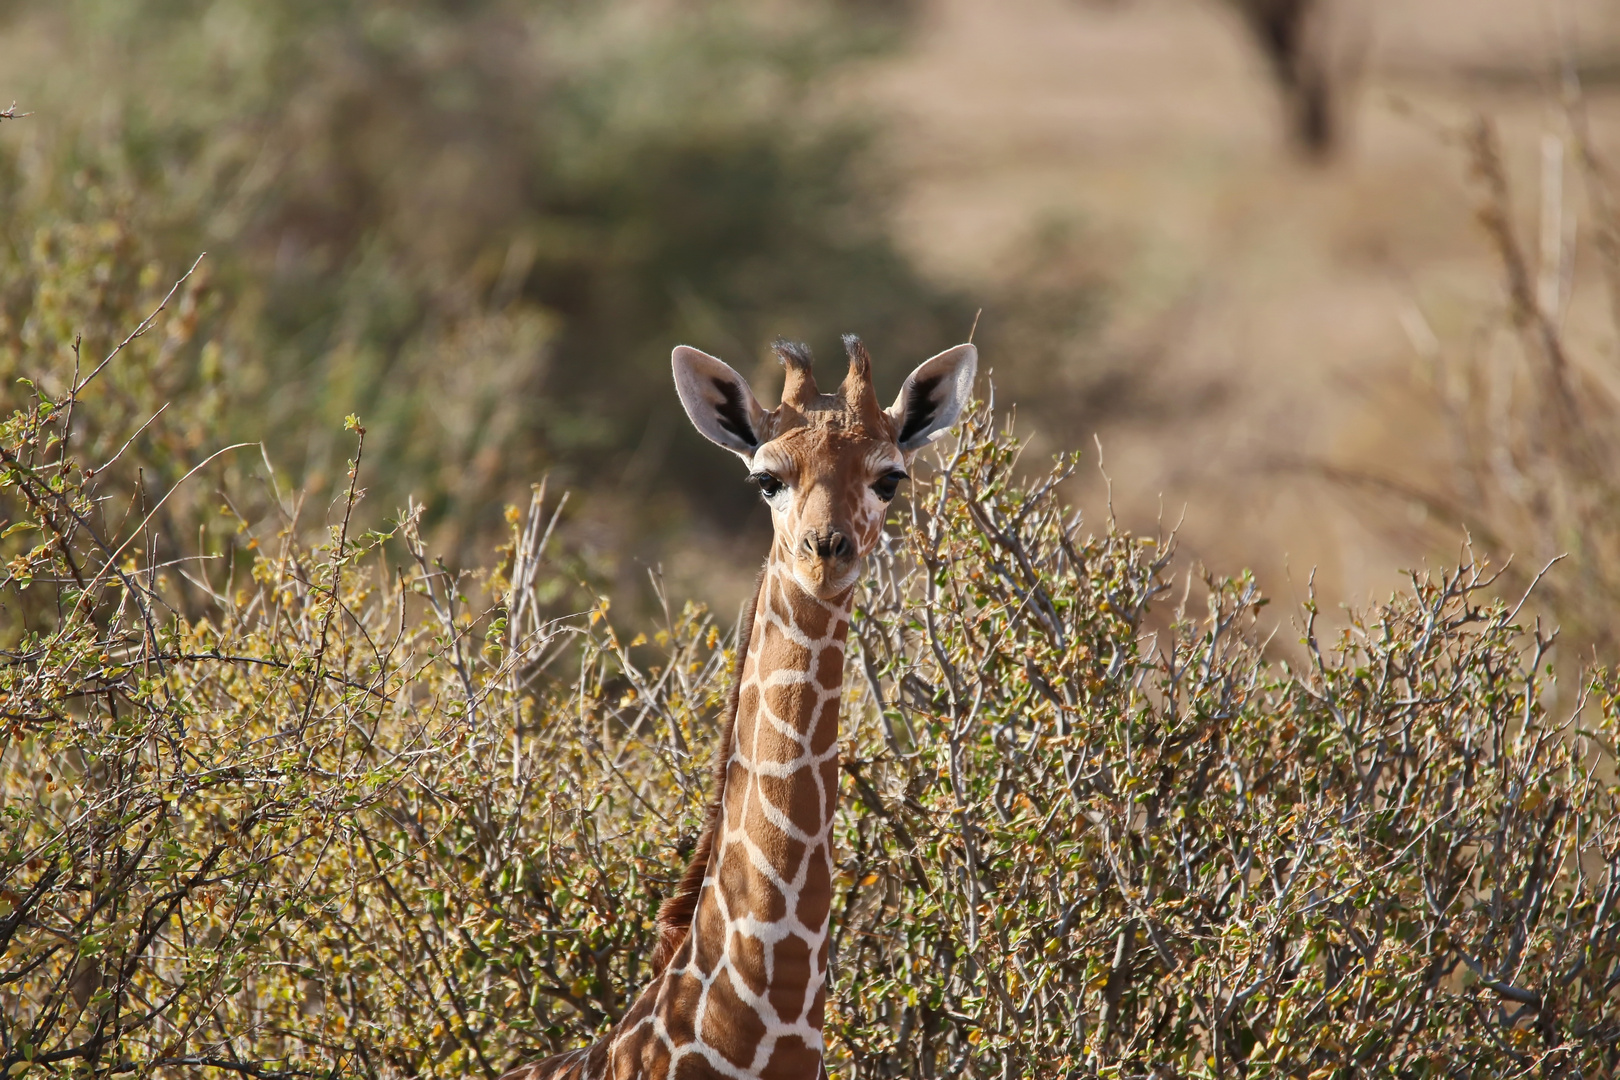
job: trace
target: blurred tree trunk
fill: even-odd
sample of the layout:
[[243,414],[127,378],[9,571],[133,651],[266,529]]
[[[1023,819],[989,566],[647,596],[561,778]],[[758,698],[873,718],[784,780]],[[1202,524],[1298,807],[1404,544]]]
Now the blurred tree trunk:
[[1319,0],[1228,0],[1240,13],[1270,65],[1282,95],[1292,139],[1309,156],[1322,160],[1333,153],[1339,137],[1337,110],[1341,73],[1336,69],[1325,25],[1327,4]]

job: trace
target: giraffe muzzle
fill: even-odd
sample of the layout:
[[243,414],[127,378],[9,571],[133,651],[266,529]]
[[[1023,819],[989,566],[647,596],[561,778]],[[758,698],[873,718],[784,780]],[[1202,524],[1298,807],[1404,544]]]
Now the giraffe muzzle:
[[839,562],[846,561],[853,556],[854,546],[843,532],[835,529],[823,530],[808,530],[801,541],[801,558],[805,558]]
[[829,599],[852,584],[857,571],[858,555],[856,546],[847,533],[837,529],[810,529],[802,535],[795,553],[794,577],[806,591],[823,599]]

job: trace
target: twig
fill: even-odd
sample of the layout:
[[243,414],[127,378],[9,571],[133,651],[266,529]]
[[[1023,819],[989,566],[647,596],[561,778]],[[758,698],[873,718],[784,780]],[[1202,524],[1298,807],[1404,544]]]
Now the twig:
[[168,407],[170,403],[166,401],[152,416],[138,428],[110,459],[100,466],[83,469],[84,478],[88,479],[112,466],[128,448]]
[[1478,220],[1494,242],[1504,270],[1514,325],[1531,338],[1546,363],[1545,378],[1562,420],[1572,425],[1578,414],[1569,378],[1567,357],[1553,321],[1538,302],[1529,266],[1511,221],[1511,198],[1495,125],[1481,115],[1468,131],[1467,143],[1475,176],[1485,187],[1487,198],[1478,211]]
[[1572,44],[1564,27],[1559,25],[1559,43],[1561,52],[1562,102],[1575,154],[1580,165],[1594,225],[1595,247],[1599,254],[1609,296],[1611,319],[1620,327],[1620,217],[1616,214],[1610,173],[1594,148],[1584,93]]
[[158,315],[164,311],[179,289],[193,274],[206,256],[206,252],[202,252],[189,269],[173,285],[160,304],[81,381],[72,387],[71,396],[75,397],[129,344],[149,331]]
[[469,723],[476,724],[478,697],[462,650],[461,635],[454,624],[454,582],[448,584],[445,601],[441,604],[434,581],[439,575],[449,579],[450,575],[441,563],[437,570],[431,567],[426,558],[425,547],[420,537],[418,523],[423,507],[410,504],[406,517],[401,522],[401,534],[409,551],[422,573],[427,600],[444,627],[452,652],[452,664],[462,685],[467,702]]
[[[324,659],[327,647],[330,624],[335,610],[340,602],[341,574],[351,518],[358,497],[357,478],[363,454],[365,428],[354,422],[353,427],[357,434],[356,456],[350,468],[344,515],[332,559],[332,574],[328,600],[323,611],[317,646],[313,656],[316,682],[324,678]],[[307,724],[312,717],[316,694],[310,693],[306,701],[303,723]]]

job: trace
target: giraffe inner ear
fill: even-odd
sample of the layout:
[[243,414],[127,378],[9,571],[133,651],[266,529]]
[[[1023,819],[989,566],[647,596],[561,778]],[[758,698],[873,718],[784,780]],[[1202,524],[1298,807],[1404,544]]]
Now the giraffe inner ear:
[[767,415],[758,403],[744,379],[734,370],[718,359],[689,346],[678,346],[673,350],[672,363],[675,384],[684,408],[696,429],[710,441],[749,459],[764,440],[764,428]]
[[887,411],[895,426],[897,444],[902,451],[909,453],[938,438],[954,424],[971,397],[977,362],[977,350],[973,344],[961,344],[945,351],[919,365],[906,379],[895,402]]

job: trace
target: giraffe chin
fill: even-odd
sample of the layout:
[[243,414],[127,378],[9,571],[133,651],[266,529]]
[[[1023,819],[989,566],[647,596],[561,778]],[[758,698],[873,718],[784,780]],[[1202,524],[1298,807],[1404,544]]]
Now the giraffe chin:
[[830,565],[826,562],[803,560],[796,562],[792,568],[792,579],[805,593],[823,602],[830,602],[838,599],[854,585],[859,576],[861,560],[857,558],[840,565],[836,563]]

